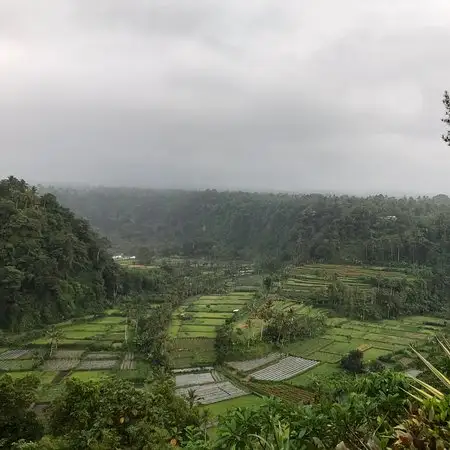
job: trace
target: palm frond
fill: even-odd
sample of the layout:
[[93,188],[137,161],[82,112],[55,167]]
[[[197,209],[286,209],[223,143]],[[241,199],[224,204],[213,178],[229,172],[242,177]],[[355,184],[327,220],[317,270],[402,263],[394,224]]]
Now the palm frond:
[[441,372],[430,362],[418,352],[415,348],[411,346],[412,351],[416,354],[419,358],[430,370],[446,387],[450,389],[450,379],[447,377]]
[[429,395],[430,393],[433,397],[441,399],[444,397],[444,393],[443,393],[429,384],[419,379],[415,378],[414,381],[415,382],[422,386],[424,388],[429,391]]
[[443,338],[444,343],[438,338],[436,338],[437,341],[443,349],[446,355],[450,358],[450,345],[447,340],[446,338]]
[[[430,394],[424,390],[419,388],[415,386],[410,386],[420,394],[422,395],[422,402],[423,400],[424,399],[430,399],[434,398],[433,395]],[[415,395],[414,398],[418,399],[417,395],[416,397]]]

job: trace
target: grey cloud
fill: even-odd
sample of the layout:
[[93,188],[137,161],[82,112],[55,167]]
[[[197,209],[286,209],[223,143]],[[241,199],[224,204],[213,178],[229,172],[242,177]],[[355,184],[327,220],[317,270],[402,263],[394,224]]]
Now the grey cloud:
[[209,187],[299,191],[324,190],[359,192],[450,192],[447,182],[450,154],[440,141],[443,89],[447,88],[450,61],[446,44],[450,36],[450,5],[447,1],[383,0],[370,4],[359,0],[257,1],[212,2],[204,0],[169,1],[69,0],[4,0],[0,5],[0,151],[3,175],[13,173],[37,181],[79,181],[98,184],[199,188]]

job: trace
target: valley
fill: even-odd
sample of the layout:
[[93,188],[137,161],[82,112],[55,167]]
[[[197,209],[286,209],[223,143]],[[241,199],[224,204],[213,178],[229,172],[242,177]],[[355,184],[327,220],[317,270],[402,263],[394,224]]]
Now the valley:
[[[201,226],[203,237],[188,238],[197,226],[193,221],[183,224],[186,241],[179,248],[167,239],[165,249],[137,247],[117,253],[136,256],[112,258],[108,243],[91,228],[87,220],[78,218],[48,193],[41,196],[19,180],[9,179],[0,183],[10,211],[2,216],[4,240],[1,274],[0,392],[7,400],[0,408],[7,422],[6,448],[49,450],[180,447],[195,450],[234,448],[235,442],[245,442],[243,449],[258,448],[260,427],[273,443],[280,439],[309,443],[307,448],[333,448],[345,440],[355,450],[373,434],[393,436],[395,423],[406,423],[408,402],[443,398],[432,375],[447,372],[450,280],[446,276],[445,250],[427,252],[422,241],[393,242],[391,231],[399,222],[377,223],[371,226],[384,236],[372,243],[360,236],[358,247],[346,240],[343,228],[341,245],[334,231],[333,243],[303,223],[316,243],[305,250],[303,240],[296,241],[295,257],[280,234],[277,239],[284,251],[270,245],[261,252],[253,235],[241,240],[242,224],[223,212],[241,195],[231,195],[232,202],[221,213],[229,225],[215,229],[228,233],[220,242],[211,236],[218,223]],[[294,207],[296,201],[264,196],[259,201]],[[416,264],[418,258],[430,258],[427,265]],[[29,448],[19,439],[31,439]],[[317,220],[314,212],[305,221]],[[320,210],[320,198],[312,200]]]
[[[392,367],[396,365],[404,371],[414,368],[414,360],[406,357],[410,345],[421,346],[429,341],[447,325],[444,320],[430,316],[412,316],[368,322],[341,317],[304,303],[315,291],[326,288],[335,278],[366,291],[375,288],[366,280],[379,276],[401,279],[410,276],[400,271],[391,271],[376,267],[312,264],[291,269],[285,280],[276,284],[260,305],[269,303],[274,310],[299,315],[326,314],[326,327],[319,336],[296,340],[279,345],[262,343],[259,337],[265,321],[255,316],[255,298],[262,285],[262,276],[253,276],[261,285],[246,286],[245,290],[240,290],[241,282],[248,284],[248,275],[241,276],[228,293],[203,295],[188,298],[173,311],[167,333],[177,394],[186,396],[193,391],[199,404],[207,405],[212,414],[243,404],[258,404],[262,396],[273,396],[290,401],[310,403],[315,399],[313,380],[341,373],[340,360],[352,350],[360,349],[367,364],[383,357],[392,362],[384,364]],[[135,323],[124,309],[108,309],[103,314],[59,323],[40,337],[18,346],[5,347],[0,350],[0,371],[18,379],[34,373],[41,382],[37,403],[44,405],[52,401],[63,390],[65,380],[72,378],[85,381],[116,377],[133,382],[138,387],[143,386],[152,369],[152,364],[135,347]],[[215,348],[217,329],[227,321],[231,324],[236,345],[241,347],[241,360],[229,360],[217,365]],[[402,366],[399,361],[402,357],[408,362]]]

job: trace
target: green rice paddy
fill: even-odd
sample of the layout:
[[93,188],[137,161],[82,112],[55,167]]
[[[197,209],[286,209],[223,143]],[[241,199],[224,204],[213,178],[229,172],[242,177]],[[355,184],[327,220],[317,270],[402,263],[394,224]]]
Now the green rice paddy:
[[[253,292],[233,292],[226,295],[208,295],[192,298],[174,312],[169,331],[171,336],[177,340],[172,353],[174,367],[178,368],[212,364],[215,360],[214,343],[217,328],[224,324],[225,320],[233,316],[233,311],[241,309],[253,296]],[[191,340],[195,340],[195,345],[191,346]]]
[[439,332],[439,326],[429,330],[430,326],[423,324],[434,319],[429,317],[409,317],[398,320],[386,320],[379,322],[362,322],[346,319],[338,321],[332,318],[328,322],[329,327],[323,336],[316,338],[289,344],[285,347],[284,351],[294,355],[316,360],[326,363],[334,363],[350,351],[359,348],[363,351],[365,360],[372,360],[389,353],[406,348],[411,344],[427,342],[433,332]]
[[[426,342],[440,327],[423,323],[440,320],[424,316],[418,316],[394,320],[386,320],[374,323],[357,321],[339,317],[327,319],[328,328],[322,336],[289,344],[281,351],[321,362],[317,366],[287,381],[293,385],[306,388],[310,386],[312,376],[327,377],[340,372],[339,362],[343,355],[357,348],[364,352],[365,361],[372,360],[389,353],[407,348],[409,344]],[[117,365],[108,370],[98,365],[87,371],[85,364],[81,366],[83,370],[46,367],[45,373],[31,354],[12,360],[0,360],[0,370],[11,374],[12,378],[19,379],[29,374],[35,374],[41,381],[38,402],[49,402],[63,391],[65,379],[96,380],[113,375],[138,383],[144,382],[150,370],[149,362],[136,358],[134,367],[128,370],[119,368],[126,351],[121,349],[125,341],[126,319],[118,309],[109,309],[102,318],[92,318],[74,323],[69,321],[58,326],[63,336],[58,342],[58,350],[84,350],[79,361],[86,363],[88,353],[102,350],[116,353]],[[215,360],[214,342],[218,327],[224,324],[226,319],[233,317],[233,310],[242,310],[255,294],[250,290],[234,292],[224,295],[210,295],[191,298],[174,312],[170,327],[172,360],[174,368],[180,368],[213,365]],[[293,270],[292,275],[281,287],[285,292],[294,293],[293,300],[278,300],[273,303],[276,309],[285,311],[292,308],[297,314],[315,310],[302,304],[302,299],[315,290],[326,287],[335,273],[343,283],[362,289],[372,289],[365,277],[374,277],[378,275],[394,278],[409,277],[403,273],[379,268],[327,265],[307,265]],[[255,394],[242,397],[205,406],[213,418],[223,414],[230,408],[258,404],[264,400]],[[29,344],[29,348],[35,350],[48,348],[50,341],[47,336],[42,336]],[[243,332],[258,335],[261,326],[260,319],[253,319],[250,329],[243,328]],[[245,324],[245,315],[240,318],[240,325]],[[7,349],[1,347],[0,354]]]
[[310,370],[302,373],[293,378],[291,378],[288,382],[294,385],[302,387],[308,387],[311,382],[313,377],[328,377],[341,372],[340,367],[336,364],[325,363],[321,363]]
[[403,272],[391,270],[380,267],[370,267],[343,265],[323,264],[310,264],[298,267],[292,270],[290,278],[283,283],[283,291],[291,296],[294,296],[300,300],[303,300],[316,291],[322,289],[326,289],[333,279],[337,278],[345,284],[361,290],[369,290],[373,288],[367,279],[379,277],[395,279],[413,279],[414,277]]
[[219,416],[224,414],[231,409],[239,407],[243,407],[252,406],[260,404],[264,401],[265,398],[254,395],[248,395],[244,396],[211,404],[203,407],[203,409],[207,410],[212,418]]
[[[140,366],[136,363],[133,369],[119,371],[118,367],[126,354],[116,347],[121,347],[125,339],[126,317],[120,315],[120,310],[108,310],[104,317],[79,319],[75,322],[69,321],[56,325],[62,336],[57,341],[57,348],[53,356],[43,362],[36,357],[35,351],[43,355],[49,349],[51,341],[50,337],[45,335],[26,344],[24,348],[12,348],[3,350],[16,351],[18,356],[14,359],[0,358],[0,374],[7,373],[15,379],[20,379],[28,375],[32,374],[38,377],[41,383],[38,392],[38,402],[49,402],[56,398],[64,389],[64,379],[75,378],[84,380],[99,379],[107,376],[116,375],[126,377],[130,375],[129,379],[133,379],[133,375],[140,381],[145,379]],[[94,353],[103,350],[111,354],[110,359],[100,357],[96,359]],[[88,358],[89,353],[95,357]],[[78,365],[82,370],[77,371]],[[26,353],[22,350],[31,350]]]
[[83,381],[93,381],[101,379],[110,376],[110,372],[106,371],[76,371],[71,374],[70,377],[76,379]]

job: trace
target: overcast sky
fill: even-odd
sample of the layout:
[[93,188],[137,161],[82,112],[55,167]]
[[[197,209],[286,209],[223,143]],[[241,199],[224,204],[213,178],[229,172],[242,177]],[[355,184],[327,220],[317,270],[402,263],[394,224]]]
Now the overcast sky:
[[71,182],[132,186],[305,191],[409,193],[450,193],[450,149],[442,141],[443,91],[450,88],[450,0],[223,0],[0,0],[0,176],[12,174],[36,182]]

